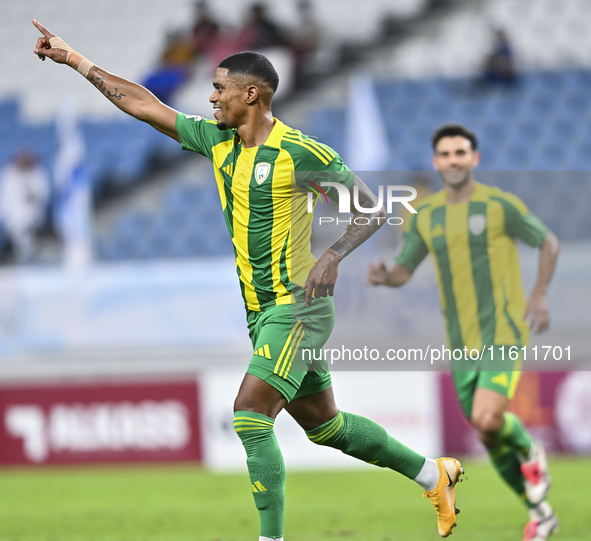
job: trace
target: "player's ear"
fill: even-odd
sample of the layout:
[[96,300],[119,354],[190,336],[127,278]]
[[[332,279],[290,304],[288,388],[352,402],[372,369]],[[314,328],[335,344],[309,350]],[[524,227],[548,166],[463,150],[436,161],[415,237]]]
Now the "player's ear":
[[256,104],[259,100],[259,93],[260,95],[259,88],[255,85],[249,85],[246,89],[246,102],[249,106],[250,105]]
[[474,154],[473,159],[473,166],[476,167],[479,165],[480,160],[480,156],[479,152],[474,151],[476,152],[472,153]]
[[434,154],[433,153],[432,160],[432,164],[434,169],[436,170],[438,169],[437,164],[437,156]]

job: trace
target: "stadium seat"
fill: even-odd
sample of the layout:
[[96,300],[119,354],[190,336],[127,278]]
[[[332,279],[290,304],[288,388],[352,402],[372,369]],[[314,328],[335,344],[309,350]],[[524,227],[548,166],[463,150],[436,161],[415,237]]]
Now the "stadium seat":
[[19,102],[17,98],[13,97],[8,97],[0,101],[0,128],[7,126],[12,127],[18,123],[19,113]]
[[122,261],[130,258],[131,254],[129,246],[121,242],[121,239],[109,238],[97,240],[97,254],[100,259],[106,261]]

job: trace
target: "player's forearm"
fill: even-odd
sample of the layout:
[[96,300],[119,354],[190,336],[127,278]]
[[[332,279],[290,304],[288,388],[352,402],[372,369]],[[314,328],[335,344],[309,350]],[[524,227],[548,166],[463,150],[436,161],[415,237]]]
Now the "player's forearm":
[[540,252],[538,276],[534,288],[534,292],[545,295],[555,269],[560,247],[558,239],[552,232],[549,231],[541,247]]
[[370,212],[365,212],[357,211],[352,219],[350,224],[342,235],[330,248],[339,254],[344,258],[369,238],[385,223],[387,216],[384,207],[378,204],[378,199],[357,176],[355,182],[351,190],[351,198],[356,187],[359,206],[366,209],[378,209]]
[[[386,214],[384,208],[380,211],[372,213],[356,213],[351,222],[343,234],[330,248],[339,254],[344,258],[373,235],[383,224],[386,219]],[[356,218],[363,218],[358,225],[356,222]]]
[[124,112],[140,120],[149,122],[149,110],[161,102],[149,91],[140,85],[127,80],[110,73],[95,65],[90,70],[86,78],[111,102]]

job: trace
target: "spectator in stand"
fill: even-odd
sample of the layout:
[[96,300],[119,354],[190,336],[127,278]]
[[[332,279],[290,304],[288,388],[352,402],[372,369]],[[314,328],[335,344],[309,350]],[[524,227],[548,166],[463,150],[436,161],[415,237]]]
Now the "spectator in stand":
[[300,0],[297,5],[298,7],[298,22],[291,34],[291,46],[294,54],[295,62],[295,75],[296,87],[301,87],[305,85],[305,77],[306,65],[317,50],[320,42],[321,30],[320,26],[317,22],[313,12],[312,6],[309,0]]
[[196,57],[210,52],[212,47],[220,37],[220,27],[218,23],[211,14],[208,2],[205,0],[199,0],[195,5],[196,14],[192,32],[192,42],[194,53]]
[[148,74],[142,83],[142,85],[149,89],[159,100],[169,105],[173,103],[175,95],[182,85],[190,79],[192,72],[192,66],[194,58],[194,51],[192,42],[190,37],[183,32],[174,32],[169,35],[167,39],[167,43],[158,66]]
[[195,18],[191,34],[192,44],[195,60],[205,60],[212,74],[216,71],[218,64],[225,58],[240,51],[242,48],[238,34],[235,29],[225,25],[221,25],[212,14],[207,0],[199,0],[195,5]]
[[38,233],[45,224],[50,196],[50,187],[48,175],[40,164],[36,155],[27,149],[17,153],[4,170],[0,177],[0,218],[3,224],[7,238],[13,250],[16,262],[21,263],[30,262],[35,254],[36,237]]
[[517,76],[514,64],[514,59],[513,48],[505,31],[501,27],[493,28],[493,46],[491,51],[485,61],[483,77],[485,83],[502,84],[514,84],[517,80]]
[[240,32],[239,40],[244,49],[258,50],[287,44],[283,37],[281,28],[269,17],[265,4],[259,2],[252,4],[251,9],[250,21]]

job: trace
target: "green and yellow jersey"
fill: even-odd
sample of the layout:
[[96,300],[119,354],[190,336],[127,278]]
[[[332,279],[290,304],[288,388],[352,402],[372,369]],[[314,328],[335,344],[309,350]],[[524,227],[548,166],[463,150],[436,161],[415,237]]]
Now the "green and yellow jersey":
[[413,272],[429,252],[435,261],[442,309],[445,317],[449,344],[452,349],[479,349],[493,345],[526,345],[529,337],[529,325],[524,319],[526,300],[522,285],[518,255],[514,239],[520,238],[532,247],[540,247],[547,234],[547,230],[518,197],[495,188],[476,183],[475,189],[468,202],[449,205],[444,189],[423,200],[406,225],[402,248],[395,261]]
[[[183,149],[198,152],[212,161],[226,224],[234,246],[236,265],[242,293],[247,309],[257,312],[273,306],[293,303],[292,284],[303,286],[310,270],[316,261],[311,252],[310,240],[313,214],[308,212],[308,195],[310,188],[306,180],[318,183],[322,180],[342,183],[349,189],[355,178],[335,151],[276,120],[275,125],[265,144],[257,147],[244,148],[236,130],[218,130],[216,121],[179,113],[176,122],[177,131]],[[345,172],[340,175],[322,178],[323,172]],[[332,198],[336,198],[336,191],[333,187],[325,192]]]

